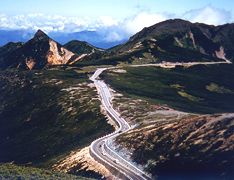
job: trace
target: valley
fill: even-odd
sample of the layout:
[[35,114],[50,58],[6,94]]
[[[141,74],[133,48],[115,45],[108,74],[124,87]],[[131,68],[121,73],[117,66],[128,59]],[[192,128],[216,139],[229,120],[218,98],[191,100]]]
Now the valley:
[[[148,179],[158,179],[158,180],[179,178],[186,179],[232,179],[234,170],[233,142],[234,138],[233,130],[234,120],[234,86],[233,82],[234,70],[233,63],[233,24],[214,26],[174,19],[165,21],[144,29],[133,36],[126,43],[104,50],[93,46],[85,42],[75,40],[62,45],[53,40],[40,30],[27,43],[8,43],[0,48],[0,160],[3,168],[17,170],[21,168],[38,168],[48,174],[58,171],[74,176],[73,178],[116,179]],[[126,176],[120,169],[132,161],[143,173],[134,176],[135,170]],[[0,177],[10,177],[9,173],[4,169],[4,173]],[[127,160],[115,159],[119,155],[123,156]],[[109,148],[117,152],[108,154]],[[108,140],[107,136],[116,135]]]

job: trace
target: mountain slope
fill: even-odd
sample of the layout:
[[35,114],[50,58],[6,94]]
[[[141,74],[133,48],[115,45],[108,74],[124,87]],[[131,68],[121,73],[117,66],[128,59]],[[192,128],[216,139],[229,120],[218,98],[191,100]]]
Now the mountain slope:
[[233,52],[234,46],[234,24],[228,24],[220,26],[212,26],[204,24],[196,23],[190,23],[189,21],[185,21],[180,19],[176,19],[172,20],[169,20],[159,23],[147,28],[145,28],[130,38],[128,42],[117,48],[119,50],[124,51],[132,49],[136,44],[141,42],[145,40],[153,39],[158,40],[165,40],[164,43],[168,45],[174,45],[179,46],[183,48],[192,50],[215,57],[223,59],[227,59],[232,60],[234,56]]
[[59,44],[50,38],[43,32],[39,29],[32,39],[27,42],[18,48],[13,48],[14,44],[11,44],[7,46],[4,46],[0,49],[3,49],[3,47],[5,47],[5,51],[9,51],[11,52],[1,53],[0,57],[0,61],[1,69],[11,68],[32,69],[44,69],[48,67],[50,65],[56,65],[67,64],[72,57],[73,60],[79,57],[72,52],[63,47]]
[[55,164],[59,156],[89,145],[93,140],[110,132],[113,131],[113,127],[107,123],[105,116],[100,113],[99,101],[93,87],[89,85],[90,81],[86,75],[82,73],[78,73],[74,70],[46,70],[48,71],[35,70],[27,71],[29,70],[9,69],[10,70],[0,72],[0,162],[10,162],[14,161],[15,164],[26,164],[35,165],[48,168]]
[[0,47],[0,56],[1,56],[6,53],[16,50],[16,49],[21,47],[24,43],[22,42],[12,43],[14,42],[10,42],[4,45],[5,46]]
[[81,65],[110,64],[143,64],[152,63],[175,62],[211,62],[224,61],[228,62],[233,61],[234,55],[234,24],[228,24],[220,26],[214,26],[186,21],[179,19],[165,21],[146,28],[132,36],[126,43],[109,49],[103,53],[97,52],[93,53],[92,56],[87,56],[77,63]]
[[73,40],[71,41],[70,41],[67,43],[63,45],[63,47],[73,52],[73,53],[80,54],[89,54],[96,51],[100,51],[103,49],[97,48],[84,41]]
[[42,179],[46,180],[53,179],[66,180],[70,179],[75,180],[95,180],[91,178],[86,178],[81,176],[77,176],[69,174],[61,173],[54,171],[47,170],[36,168],[20,166],[15,165],[8,163],[2,164],[1,162],[0,167],[0,176],[1,180],[16,179]]
[[117,137],[114,141],[122,146],[116,146],[115,149],[130,159],[144,166],[146,170],[161,179],[169,180],[180,179],[213,179],[222,180],[220,179],[232,180],[234,176],[234,130],[234,103],[234,86],[233,84],[234,68],[233,64],[228,64],[201,65],[185,66],[185,64],[171,68],[163,66],[161,67],[148,66],[140,67],[121,67],[104,71],[101,75],[101,79],[111,86],[114,93],[113,106],[127,122],[136,127],[131,130]]

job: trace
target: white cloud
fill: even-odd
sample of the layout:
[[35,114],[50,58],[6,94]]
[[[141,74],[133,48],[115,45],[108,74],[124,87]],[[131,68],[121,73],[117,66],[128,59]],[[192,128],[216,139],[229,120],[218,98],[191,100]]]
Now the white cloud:
[[125,20],[120,20],[115,24],[114,24],[103,31],[103,29],[100,29],[101,32],[102,30],[102,34],[106,36],[105,40],[108,41],[112,42],[115,41],[120,41],[126,39],[127,39],[131,36],[140,31],[145,27],[148,27],[155,24],[165,20],[169,18],[171,16],[168,14],[150,14],[146,12],[142,12],[138,14],[128,18],[123,19]]
[[148,27],[155,24],[165,20],[168,18],[166,15],[160,14],[148,14],[147,12],[143,12],[139,14],[132,18],[126,19],[124,23],[125,25],[126,30],[129,34],[133,34],[141,30],[145,27]]
[[34,32],[38,29],[41,29],[47,33],[54,32],[69,33],[87,30],[94,30],[101,34],[103,38],[107,41],[119,41],[125,39],[127,39],[144,28],[168,19],[173,18],[179,18],[188,20],[192,22],[198,22],[216,25],[233,22],[234,20],[231,15],[231,12],[228,12],[222,9],[214,8],[209,5],[205,7],[200,9],[191,10],[180,15],[171,14],[167,13],[150,13],[146,11],[141,12],[130,17],[123,19],[115,19],[109,16],[102,16],[96,19],[92,19],[86,15],[84,18],[72,17],[64,17],[60,15],[49,16],[39,13],[23,15],[8,16],[4,14],[0,14],[0,29],[7,30],[16,30],[23,29],[29,31]]
[[118,25],[118,21],[120,20],[115,20],[113,19],[109,16],[101,16],[98,20],[98,21],[101,25],[106,26]]
[[205,7],[200,9],[191,10],[187,12],[183,15],[182,14],[182,18],[186,19],[192,22],[197,22],[204,23],[212,25],[219,25],[232,22],[233,21],[232,19],[231,12],[226,11],[222,9],[214,8],[211,6],[209,5]]

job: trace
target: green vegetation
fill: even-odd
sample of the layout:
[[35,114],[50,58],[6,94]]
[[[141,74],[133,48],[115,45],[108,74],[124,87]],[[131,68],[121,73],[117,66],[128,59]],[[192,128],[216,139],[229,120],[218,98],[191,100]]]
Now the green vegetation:
[[219,93],[224,94],[222,93],[227,94],[233,94],[234,92],[228,89],[227,89],[224,87],[223,86],[221,87],[214,83],[210,83],[212,84],[206,86],[206,88],[207,90]]
[[[234,112],[234,96],[232,92],[234,91],[233,79],[234,69],[233,65],[229,64],[220,64],[218,65],[198,65],[187,68],[181,66],[177,66],[171,69],[167,69],[159,67],[125,67],[126,73],[121,73],[106,71],[103,72],[102,77],[105,81],[121,93],[125,94],[125,97],[138,96],[138,99],[144,99],[153,104],[167,104],[169,107],[183,111],[202,113],[209,113]],[[207,90],[207,86],[213,84],[217,84],[216,91]],[[217,86],[221,91],[217,94]]]
[[10,162],[14,161],[15,164],[26,164],[32,166],[48,168],[72,150],[76,150],[84,147],[88,145],[97,138],[113,131],[113,127],[107,123],[106,117],[100,113],[100,102],[97,97],[97,93],[95,87],[87,85],[91,82],[85,73],[76,73],[77,67],[69,70],[64,67],[58,67],[53,70],[39,71],[26,71],[11,69],[0,73],[0,128],[0,162]]
[[47,170],[36,168],[31,167],[19,166],[12,164],[8,163],[2,164],[1,162],[0,167],[0,179],[3,180],[7,180],[11,179],[11,180],[15,179],[20,180],[37,180],[41,179],[46,180],[56,179],[65,180],[71,179],[76,180],[93,180],[90,178],[86,178],[69,174],[62,173],[54,171]]
[[[153,39],[159,47],[167,51],[168,55],[163,53],[162,52],[163,56],[159,53],[160,57],[165,57],[164,61],[168,61],[171,62],[170,58],[176,58],[179,63],[185,59],[192,61],[194,57],[201,55],[200,53],[208,55],[210,60],[214,57],[215,51],[219,51],[221,45],[225,50],[226,58],[232,61],[234,56],[233,50],[234,46],[233,41],[234,37],[233,30],[234,24],[228,24],[221,26],[210,26],[205,24],[195,23],[194,24],[180,19],[171,19],[154,25],[143,29],[131,37],[130,40],[122,45],[121,45],[111,49],[117,51],[122,51],[122,52],[134,49],[137,43],[147,41]],[[175,39],[178,39],[183,46],[183,48],[179,47],[178,48],[174,47],[179,45]],[[172,56],[175,51],[177,57]],[[191,58],[185,58],[189,56]]]
[[0,56],[1,56],[6,53],[9,52],[10,52],[20,47],[25,43],[21,42],[18,42],[16,43],[10,42],[5,45],[1,47],[0,48]]
[[[233,118],[224,118],[220,121],[215,121],[206,126],[206,123],[211,122],[215,116],[208,116],[199,116],[191,118],[185,118],[173,121],[167,121],[163,123],[159,123],[152,128],[147,128],[139,127],[127,134],[117,137],[116,141],[121,144],[130,149],[134,149],[132,159],[139,164],[146,165],[145,170],[157,176],[161,179],[172,179],[179,175],[181,178],[188,179],[192,178],[197,179],[207,178],[208,179],[232,179],[234,175],[234,168],[233,163],[234,163],[232,143],[233,133]],[[225,140],[223,137],[222,132],[226,135]],[[172,176],[169,178],[168,175]]]
[[[234,66],[231,64],[216,64],[212,65],[197,65],[188,67],[180,66],[173,68],[165,68],[149,66],[147,67],[122,67],[121,70],[115,69],[102,72],[101,78],[115,90],[123,95],[114,100],[114,106],[117,107],[123,117],[127,117],[131,124],[138,123],[137,127],[131,131],[117,137],[115,141],[119,144],[131,150],[133,153],[131,157],[134,161],[145,166],[145,170],[157,176],[161,179],[173,179],[178,177],[178,179],[200,179],[204,178],[213,179],[232,179],[234,170],[233,163],[234,162],[233,155],[232,141],[233,135],[233,117],[225,116],[220,119],[218,114],[210,115],[180,114],[169,110],[160,112],[160,110],[166,110],[170,108],[182,111],[204,114],[222,113],[233,112],[234,88],[232,81],[234,73]],[[215,118],[219,119],[217,122]]]
[[[146,40],[142,41],[140,46],[132,51],[128,52],[122,52],[124,53],[113,51],[106,51],[96,52],[82,59],[82,61],[79,61],[75,64],[79,66],[96,65],[118,65],[116,64],[124,65],[135,64],[160,63],[164,61],[171,62],[206,62],[219,61],[223,61],[223,60],[208,55],[202,54],[192,50],[183,48],[173,45],[174,39],[173,37],[168,37],[164,39],[157,39],[157,41],[150,40]],[[123,49],[126,50],[128,49]]]
[[4,70],[8,68],[15,68],[19,67],[23,69],[28,69],[27,64],[26,66],[26,61],[34,60],[36,63],[34,68],[37,69],[41,69],[45,68],[48,63],[46,58],[47,52],[49,49],[49,39],[48,37],[38,41],[36,39],[32,39],[17,49],[17,48],[8,47],[8,52],[2,55],[0,55],[0,63],[1,65],[0,70]]
[[74,41],[71,41],[63,45],[63,47],[73,52],[73,53],[82,54],[89,54],[96,51],[98,51],[102,50],[91,45],[84,41],[72,40]]

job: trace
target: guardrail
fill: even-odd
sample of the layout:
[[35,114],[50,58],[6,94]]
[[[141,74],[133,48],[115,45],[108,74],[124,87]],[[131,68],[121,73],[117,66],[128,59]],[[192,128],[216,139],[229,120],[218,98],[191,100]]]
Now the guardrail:
[[[106,153],[107,153],[115,159],[118,159],[120,163],[121,163],[129,169],[130,169],[139,175],[142,176],[144,175],[144,178],[148,180],[149,180],[152,178],[144,172],[134,164],[120,155],[115,150],[110,147],[109,147],[108,143],[109,139],[108,138],[105,142],[104,147]],[[117,133],[117,135],[111,138],[111,139],[119,135]]]
[[124,172],[119,169],[115,167],[104,159],[99,156],[93,149],[93,145],[96,141],[102,139],[100,138],[92,142],[90,147],[89,150],[90,155],[97,161],[104,165],[111,173],[122,179],[124,178],[124,180],[126,179],[126,180],[130,179],[128,180],[134,180]]
[[[107,143],[108,141],[108,139],[107,139],[104,144],[104,148],[105,152],[109,154],[113,159],[118,159],[120,163],[140,176],[147,180],[150,180],[151,178],[141,170],[133,164],[129,162],[121,156],[115,151],[109,147]],[[102,161],[102,164],[106,165],[106,167],[108,167],[113,170],[113,168],[120,172],[123,175],[127,178],[132,179],[132,178],[127,175],[122,171],[118,169],[102,158],[93,150],[93,145],[97,140],[91,144],[90,151],[90,155],[94,157],[94,159],[98,161]],[[104,106],[108,115],[117,125],[121,130],[121,124],[111,112],[104,102],[103,97],[102,98],[102,103]],[[90,78],[93,82],[94,81],[96,88],[98,87],[97,83],[95,82],[95,78],[98,76],[96,72],[95,72],[93,76]],[[101,70],[100,73],[107,69],[107,68]],[[99,91],[100,95],[101,97],[102,95],[101,90]],[[106,137],[117,132],[117,131],[115,132],[110,134],[106,136]],[[118,136],[120,134],[116,134],[114,137]],[[129,127],[130,127],[127,122],[125,122],[128,126]],[[113,111],[115,111],[112,107]],[[100,140],[101,138],[97,139]],[[102,139],[104,139],[103,137]]]

